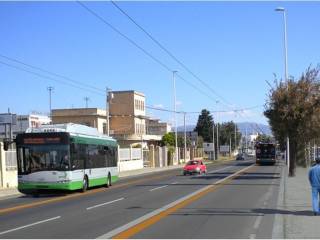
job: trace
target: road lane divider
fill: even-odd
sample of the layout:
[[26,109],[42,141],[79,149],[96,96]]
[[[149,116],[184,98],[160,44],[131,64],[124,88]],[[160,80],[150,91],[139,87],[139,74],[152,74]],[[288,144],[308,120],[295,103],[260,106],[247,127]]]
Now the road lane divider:
[[58,217],[55,217],[39,221],[34,223],[28,224],[23,226],[8,230],[1,232],[0,231],[0,235],[3,235],[11,232],[20,230],[26,228],[34,226],[40,224],[55,220],[61,218],[61,216],[56,216]]
[[99,207],[111,204],[112,203],[113,203],[126,199],[123,197],[121,198],[107,202],[99,204],[86,208],[88,210],[89,210]]
[[163,188],[170,186],[168,185],[162,185],[164,186],[157,187],[149,190],[150,192],[153,191]]
[[147,214],[126,224],[107,233],[103,235],[98,237],[98,239],[127,239],[135,235],[150,226],[156,223],[160,220],[172,213],[186,206],[199,199],[207,194],[228,183],[234,178],[255,166],[255,163],[234,173],[220,180],[200,189],[181,198],[169,204]]

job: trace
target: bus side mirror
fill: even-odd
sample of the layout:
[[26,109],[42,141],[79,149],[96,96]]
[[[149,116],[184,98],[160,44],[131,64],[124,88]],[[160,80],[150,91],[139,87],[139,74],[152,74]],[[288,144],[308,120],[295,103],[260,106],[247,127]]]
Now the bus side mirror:
[[4,148],[3,146],[4,150],[4,151],[8,151],[10,143],[8,140],[4,140],[3,145],[4,143]]
[[3,145],[4,151],[8,151],[9,150],[9,146],[15,142],[15,138],[14,140],[7,139],[3,139],[3,141],[4,147]]

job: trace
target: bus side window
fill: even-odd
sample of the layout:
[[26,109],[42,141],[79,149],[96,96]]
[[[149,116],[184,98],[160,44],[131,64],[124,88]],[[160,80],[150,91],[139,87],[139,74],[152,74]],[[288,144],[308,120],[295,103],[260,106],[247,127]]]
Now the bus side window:
[[84,160],[85,162],[86,155],[83,151],[85,150],[83,145],[79,144],[76,144],[72,143],[70,147],[70,151],[72,166],[72,170],[83,169],[84,169]]

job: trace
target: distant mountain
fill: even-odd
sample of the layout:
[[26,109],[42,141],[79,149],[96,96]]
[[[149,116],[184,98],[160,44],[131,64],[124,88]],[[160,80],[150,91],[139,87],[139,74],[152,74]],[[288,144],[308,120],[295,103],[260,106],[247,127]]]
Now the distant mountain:
[[[245,135],[247,128],[247,133],[248,135],[258,133],[260,133],[268,135],[272,135],[272,133],[270,128],[268,125],[252,122],[238,122],[240,123],[236,123],[239,130],[242,134],[243,135]],[[196,125],[187,125],[186,127],[186,131],[193,131]],[[177,132],[183,132],[184,130],[184,126],[178,126],[177,130],[179,131]],[[175,130],[173,129],[172,129],[173,131]]]
[[[193,131],[196,126],[197,125],[186,125],[186,131],[188,132]],[[184,126],[178,126],[177,129],[178,132],[183,132],[184,130]],[[174,129],[171,130],[174,131]]]

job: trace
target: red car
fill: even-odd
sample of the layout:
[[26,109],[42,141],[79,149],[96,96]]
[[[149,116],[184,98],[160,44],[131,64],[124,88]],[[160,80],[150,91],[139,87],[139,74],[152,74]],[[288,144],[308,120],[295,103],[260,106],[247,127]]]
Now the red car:
[[201,160],[191,160],[187,162],[183,169],[183,175],[196,173],[199,174],[206,173],[207,171],[206,164],[205,166]]

